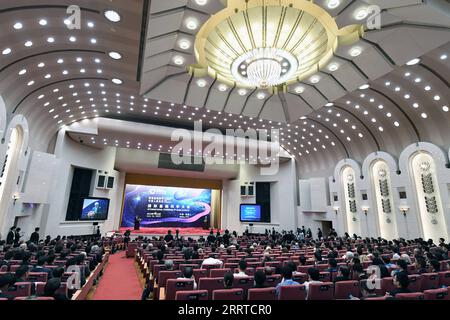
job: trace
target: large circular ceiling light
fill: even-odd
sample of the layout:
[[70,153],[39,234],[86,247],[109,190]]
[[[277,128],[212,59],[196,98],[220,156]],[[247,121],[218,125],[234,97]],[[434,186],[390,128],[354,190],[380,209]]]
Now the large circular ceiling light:
[[198,63],[189,67],[190,74],[200,78],[208,75],[231,87],[268,89],[273,92],[286,91],[288,85],[296,83],[310,77],[320,69],[326,66],[339,45],[349,45],[359,40],[363,33],[364,27],[360,25],[352,25],[339,29],[333,17],[324,9],[310,1],[302,0],[292,0],[288,2],[276,0],[250,0],[246,1],[236,0],[229,0],[227,8],[212,16],[201,28],[196,37],[195,50]]

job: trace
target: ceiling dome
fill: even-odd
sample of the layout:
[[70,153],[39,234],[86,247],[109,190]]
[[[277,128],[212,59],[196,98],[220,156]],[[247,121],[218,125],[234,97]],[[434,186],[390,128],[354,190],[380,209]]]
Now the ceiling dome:
[[197,76],[203,76],[208,74],[222,82],[240,87],[255,88],[268,88],[298,82],[319,69],[327,63],[340,43],[349,43],[358,40],[363,30],[362,26],[353,25],[339,30],[333,18],[322,8],[307,1],[302,0],[280,1],[260,1],[256,0],[242,1],[236,1],[230,0],[228,7],[210,18],[203,26],[197,36],[195,48],[199,65],[191,66],[190,71]]

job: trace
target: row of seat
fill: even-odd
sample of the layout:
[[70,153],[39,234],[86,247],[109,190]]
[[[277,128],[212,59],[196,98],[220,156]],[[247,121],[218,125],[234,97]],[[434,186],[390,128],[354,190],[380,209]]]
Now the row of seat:
[[[201,283],[198,290],[193,290],[193,280],[181,280],[171,279],[167,281],[166,300],[207,300],[211,298],[213,300],[248,300],[252,301],[265,300],[305,300],[307,296],[305,285],[301,284],[300,285],[284,286],[280,287],[280,293],[278,297],[276,291],[275,287],[263,288],[253,288],[233,287],[233,289],[223,289],[223,282],[221,288],[202,288]],[[345,281],[334,283],[310,283],[309,286],[308,300],[345,300],[350,298],[350,295],[359,299],[360,295],[359,285],[358,281]],[[450,300],[450,287],[426,290],[423,292],[417,292],[401,294],[396,295],[396,299]],[[382,297],[384,294],[379,293]]]

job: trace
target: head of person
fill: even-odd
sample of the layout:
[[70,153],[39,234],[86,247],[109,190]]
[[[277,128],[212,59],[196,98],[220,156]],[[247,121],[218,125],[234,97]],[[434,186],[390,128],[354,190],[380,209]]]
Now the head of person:
[[353,274],[360,275],[364,273],[364,269],[362,265],[360,264],[353,264],[352,267]]
[[227,272],[224,276],[224,287],[227,288],[232,288],[234,279],[234,276],[232,272]]
[[164,254],[162,250],[159,250],[156,254],[156,259],[157,257],[158,261],[162,261],[164,257]]
[[255,285],[260,286],[264,286],[266,279],[266,274],[262,271],[260,270],[256,272],[255,271],[254,278]]
[[288,261],[286,264],[286,267],[292,268],[291,269],[293,273],[297,270],[297,268],[296,264],[292,261]]
[[172,231],[170,230],[168,230],[168,235],[171,235],[172,233]]
[[350,270],[349,268],[345,266],[341,266],[339,269],[339,275],[346,279],[349,279],[350,275]]
[[184,270],[183,274],[184,278],[189,279],[191,279],[193,276],[193,268],[191,267],[186,267]]
[[272,275],[274,270],[272,269],[274,268],[269,267],[265,267],[264,270],[264,272],[267,276]]
[[47,257],[45,256],[40,256],[37,261],[37,265],[40,266],[44,266],[47,261]]
[[404,272],[399,272],[395,274],[393,278],[394,285],[398,287],[398,288],[407,289],[410,283],[408,275]]
[[286,266],[284,266],[281,271],[281,275],[282,275],[284,280],[291,280],[292,278],[293,272],[291,268],[292,267]]
[[7,289],[15,283],[15,279],[13,275],[11,273],[7,273],[0,276],[0,290],[3,291],[7,291]]
[[307,258],[303,255],[302,254],[299,258],[300,265],[304,266],[305,265],[306,265]]
[[337,268],[337,260],[333,258],[332,259],[328,259],[330,260],[328,261],[331,268]]
[[311,267],[311,268],[308,269],[308,273],[309,281],[320,281],[320,273],[319,269]]
[[53,273],[52,271],[53,278],[61,278],[64,274],[64,268],[60,267],[53,269]]
[[174,266],[174,264],[173,260],[167,260],[164,262],[165,268],[165,269],[169,271],[173,270]]
[[369,283],[369,280],[362,280],[364,281],[360,281],[360,290],[363,297],[367,297],[367,296],[375,294],[376,290],[376,285]]
[[16,279],[25,279],[27,277],[28,271],[28,267],[29,266],[23,265],[16,270],[15,275]]
[[61,280],[58,278],[51,278],[53,279],[49,279],[45,285],[44,290],[44,296],[51,297],[55,295],[56,291],[60,288],[61,284]]
[[397,266],[400,270],[405,271],[406,271],[408,266],[405,260],[401,259],[400,258],[397,262]]
[[240,272],[245,272],[247,269],[247,262],[244,260],[240,260],[238,266]]

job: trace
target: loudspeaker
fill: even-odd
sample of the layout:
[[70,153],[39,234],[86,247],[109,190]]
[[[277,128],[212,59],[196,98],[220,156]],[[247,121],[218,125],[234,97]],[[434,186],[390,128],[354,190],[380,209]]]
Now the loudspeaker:
[[108,176],[107,179],[106,188],[109,189],[113,189],[114,187],[115,178],[111,176]]
[[93,222],[93,226],[98,226],[100,224],[97,222]]
[[104,189],[106,185],[106,175],[101,174],[97,173],[96,186],[97,189]]

